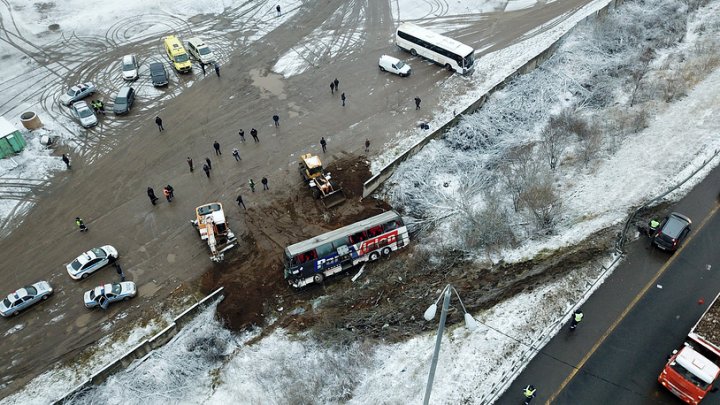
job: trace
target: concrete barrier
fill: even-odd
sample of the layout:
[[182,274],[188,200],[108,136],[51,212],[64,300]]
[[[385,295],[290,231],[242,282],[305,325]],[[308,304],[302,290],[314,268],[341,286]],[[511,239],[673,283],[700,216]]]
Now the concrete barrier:
[[495,85],[478,99],[450,120],[406,150],[385,166],[375,175],[366,181],[363,185],[363,199],[372,193],[389,178],[394,174],[394,172],[400,164],[420,151],[424,146],[432,140],[442,137],[448,129],[454,127],[459,121],[461,116],[470,114],[481,108],[493,93],[503,88],[510,82],[520,75],[528,73],[534,70],[553,55],[559,47],[561,42],[580,24],[595,20],[595,18],[605,16],[610,8],[622,4],[625,0],[610,0],[609,3],[594,13],[589,15],[578,22],[578,23],[545,49],[529,60],[524,64]]
[[152,352],[168,343],[180,330],[192,320],[197,313],[211,304],[217,301],[221,301],[225,296],[221,293],[225,290],[221,287],[194,304],[177,316],[169,326],[150,338],[143,341],[123,355],[105,366],[100,370],[96,372],[83,382],[54,402],[54,404],[63,404],[84,390],[103,383],[111,376],[117,372],[122,370],[139,360],[140,362],[145,361]]

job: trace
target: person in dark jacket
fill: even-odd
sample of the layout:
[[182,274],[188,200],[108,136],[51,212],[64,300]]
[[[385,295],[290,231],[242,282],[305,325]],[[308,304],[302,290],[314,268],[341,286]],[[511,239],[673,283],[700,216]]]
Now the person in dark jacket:
[[66,164],[66,168],[69,169],[71,169],[70,161],[68,156],[65,154],[63,154],[62,157],[62,161]]
[[83,220],[79,217],[75,217],[75,222],[78,227],[80,232],[84,232],[88,230],[87,226],[85,225]]
[[252,128],[250,132],[255,142],[259,142],[258,133],[258,131],[254,128]]
[[326,151],[326,147],[327,143],[323,136],[320,141],[320,143],[324,154]]
[[162,119],[158,116],[156,116],[155,121],[155,122],[159,129],[159,131],[164,131],[163,123]]
[[203,164],[203,170],[208,178],[210,178],[210,168],[207,164]]
[[216,155],[220,155],[222,154],[220,148],[220,143],[219,145],[218,141],[214,141],[213,145]]
[[263,186],[263,190],[269,190],[268,183],[268,179],[265,177],[264,176],[261,180],[261,182]]
[[188,157],[187,158],[187,162],[189,166],[191,172],[193,172],[194,171],[193,162],[192,158]]
[[210,159],[208,158],[210,157],[206,157],[206,163],[209,169],[212,170],[212,164]]
[[148,187],[147,190],[147,194],[153,205],[156,205],[156,203],[158,199],[155,194],[153,189],[150,187]]

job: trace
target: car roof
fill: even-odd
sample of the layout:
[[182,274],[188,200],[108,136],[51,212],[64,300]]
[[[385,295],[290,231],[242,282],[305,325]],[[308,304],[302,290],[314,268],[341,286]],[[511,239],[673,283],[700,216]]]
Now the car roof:
[[204,43],[204,41],[197,37],[193,37],[193,38],[188,39],[188,43],[190,43],[194,45],[196,47],[206,46]]
[[395,62],[400,61],[400,59],[394,57],[389,55],[383,55],[379,58],[384,59],[390,61],[394,63]]
[[129,86],[124,86],[123,88],[122,86],[118,92],[117,96],[120,97],[120,96],[127,97],[127,96],[130,91],[131,87]]
[[131,54],[129,55],[124,55],[122,59],[123,63],[131,63],[134,61],[135,57],[135,56]]
[[677,237],[689,224],[687,220],[681,216],[674,213],[672,213],[663,227],[662,233],[671,237]]
[[93,259],[97,257],[96,256],[93,251],[87,251],[78,256],[76,259],[81,265],[83,265]]
[[153,61],[149,63],[149,67],[152,69],[154,67],[164,67],[164,64],[163,66],[162,62],[157,61]]
[[8,294],[7,299],[11,301],[12,302],[14,302],[19,299],[24,298],[30,295],[26,288],[23,287],[14,292],[10,294]]
[[89,110],[89,107],[86,101],[83,100],[75,102],[72,104],[74,108],[78,109],[79,108],[88,108]]

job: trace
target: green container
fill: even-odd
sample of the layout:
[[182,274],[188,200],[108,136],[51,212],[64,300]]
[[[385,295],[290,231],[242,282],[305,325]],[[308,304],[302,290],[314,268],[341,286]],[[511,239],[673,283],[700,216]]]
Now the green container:
[[21,133],[8,121],[4,118],[0,116],[0,158],[4,158],[11,155],[21,152],[25,148],[26,143]]
[[21,152],[25,147],[26,143],[20,132],[16,131],[15,133],[8,135],[4,137],[11,146],[13,151],[17,153]]
[[1,137],[3,138],[0,138],[0,158],[4,158],[8,156],[15,154],[11,145],[5,137]]

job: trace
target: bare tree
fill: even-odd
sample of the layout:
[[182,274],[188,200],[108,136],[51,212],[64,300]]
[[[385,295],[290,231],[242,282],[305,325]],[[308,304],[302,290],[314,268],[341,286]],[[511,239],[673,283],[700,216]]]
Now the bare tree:
[[552,182],[552,177],[550,173],[547,172],[543,173],[538,173],[528,188],[522,193],[521,198],[524,207],[526,207],[533,217],[538,228],[538,230],[542,230],[548,232],[552,231],[555,220],[560,208],[560,200],[555,192]]
[[510,194],[513,204],[514,211],[517,212],[521,209],[520,204],[520,197],[527,185],[528,181],[532,178],[532,174],[539,170],[539,163],[535,156],[534,149],[534,145],[527,144],[511,149],[508,153],[506,159],[500,167],[500,175],[503,180],[506,189]]

